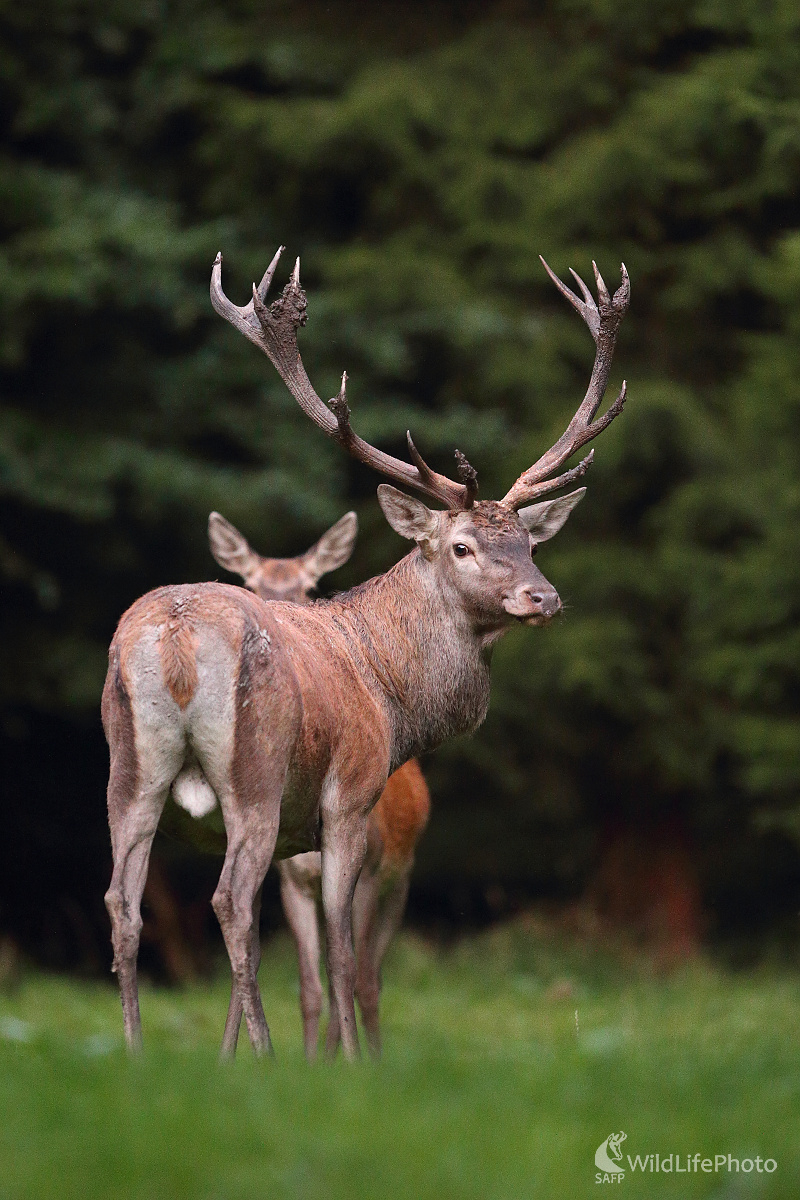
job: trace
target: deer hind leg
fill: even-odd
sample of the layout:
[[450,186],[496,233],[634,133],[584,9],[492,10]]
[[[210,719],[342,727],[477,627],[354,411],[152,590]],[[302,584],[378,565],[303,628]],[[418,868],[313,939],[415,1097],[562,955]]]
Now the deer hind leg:
[[388,883],[377,873],[361,877],[357,886],[354,899],[354,922],[357,965],[355,991],[361,1013],[365,1036],[370,1054],[376,1058],[381,1054],[381,1043],[379,1005],[382,982],[381,969],[383,958],[402,920],[408,894],[410,874],[410,867],[393,876]]
[[280,863],[281,895],[284,912],[296,945],[300,980],[300,1004],[303,1023],[304,1048],[307,1060],[313,1061],[317,1054],[323,991],[320,976],[320,937],[316,899],[311,889],[298,882],[291,874],[291,867],[285,863]]
[[228,847],[221,875],[212,900],[212,905],[219,921],[230,960],[232,977],[231,998],[221,1050],[222,1058],[232,1057],[235,1052],[240,1019],[239,1004],[244,1015],[251,1044],[256,1055],[273,1052],[257,980],[260,951],[255,948],[257,929],[254,917],[255,901],[271,861],[279,825],[279,794],[276,803],[266,812],[254,810],[236,814],[225,812]]
[[[221,1054],[222,1059],[232,1058],[235,1054],[237,1046],[243,1012],[243,1003],[241,994],[233,979],[232,988],[222,1043]],[[255,973],[257,977],[261,959],[260,919],[262,892],[262,888],[258,889],[253,905],[252,952]]]
[[119,978],[126,1043],[130,1051],[141,1049],[141,1025],[138,1000],[137,960],[142,923],[140,907],[147,874],[151,846],[172,779],[180,767],[182,748],[176,747],[173,753],[166,753],[159,769],[153,770],[150,762],[147,784],[132,783],[129,771],[112,766],[108,792],[109,816],[114,867],[110,885],[105,897],[105,904],[111,921],[115,971]]
[[260,955],[257,921],[254,916],[256,899],[272,859],[279,828],[281,799],[286,777],[288,750],[275,746],[267,750],[257,746],[253,737],[233,765],[229,780],[224,778],[228,773],[199,753],[201,764],[219,799],[227,834],[227,849],[222,871],[212,901],[223,934],[231,965],[232,978],[231,999],[221,1050],[222,1057],[231,1057],[235,1052],[240,1019],[239,1004],[244,1016],[253,1050],[257,1055],[273,1052],[256,977]]

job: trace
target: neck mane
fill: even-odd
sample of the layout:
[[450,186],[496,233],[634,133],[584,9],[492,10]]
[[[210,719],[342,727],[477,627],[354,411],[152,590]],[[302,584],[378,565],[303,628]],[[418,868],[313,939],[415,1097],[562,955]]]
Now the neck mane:
[[473,628],[458,602],[442,592],[440,581],[417,548],[386,572],[329,601],[320,601],[351,645],[372,687],[388,711],[394,729],[392,769],[452,736],[475,730],[485,716],[489,700],[489,653],[484,640]]

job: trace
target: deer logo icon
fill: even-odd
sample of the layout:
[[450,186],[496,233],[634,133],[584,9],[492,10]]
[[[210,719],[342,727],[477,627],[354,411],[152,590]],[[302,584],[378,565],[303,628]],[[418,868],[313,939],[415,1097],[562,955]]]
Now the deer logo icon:
[[595,1164],[599,1171],[609,1174],[620,1174],[624,1172],[624,1167],[620,1165],[622,1158],[621,1144],[628,1136],[621,1131],[617,1134],[612,1133],[598,1148],[595,1154]]

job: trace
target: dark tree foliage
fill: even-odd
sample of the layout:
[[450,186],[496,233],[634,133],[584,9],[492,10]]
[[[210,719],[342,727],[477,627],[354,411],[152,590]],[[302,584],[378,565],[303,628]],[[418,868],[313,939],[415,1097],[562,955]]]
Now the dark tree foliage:
[[299,252],[310,303],[302,353],[319,392],[333,394],[345,366],[356,427],[371,441],[400,454],[408,427],[431,464],[448,471],[457,445],[478,468],[482,496],[499,496],[564,426],[589,380],[592,342],[541,271],[539,252],[561,273],[596,259],[610,284],[624,259],[634,287],[612,382],[629,379],[628,410],[599,443],[585,504],[539,561],[570,607],[559,626],[510,635],[496,655],[492,712],[479,735],[444,748],[428,764],[436,812],[419,861],[417,896],[457,916],[485,891],[495,909],[527,895],[574,895],[591,885],[620,829],[681,842],[719,927],[797,909],[800,631],[800,18],[795,4],[757,0],[551,0],[547,4],[294,4],[247,0],[35,0],[0,5],[0,454],[3,647],[0,692],[7,765],[0,879],[0,923],[52,962],[101,928],[105,872],[104,763],[97,711],[108,641],[120,612],[150,586],[217,575],[205,542],[208,510],[220,509],[265,553],[296,553],[353,503],[362,529],[355,558],[336,580],[341,587],[386,567],[406,550],[379,517],[373,476],[350,463],[297,411],[268,362],[211,312],[207,289],[212,258],[223,249],[227,293],[242,303],[279,243],[288,245],[281,283]]

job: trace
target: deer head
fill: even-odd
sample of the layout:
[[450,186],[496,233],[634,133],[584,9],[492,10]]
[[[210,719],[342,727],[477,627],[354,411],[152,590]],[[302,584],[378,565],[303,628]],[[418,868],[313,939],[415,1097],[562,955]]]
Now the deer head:
[[446,506],[444,510],[436,510],[384,483],[378,488],[379,502],[391,526],[402,536],[416,542],[424,559],[434,568],[441,588],[469,614],[478,629],[500,629],[516,620],[532,624],[546,624],[562,607],[556,591],[532,562],[538,544],[556,534],[585,493],[584,487],[556,499],[541,501],[541,497],[575,482],[587,472],[593,457],[593,449],[575,468],[560,471],[570,457],[605,429],[622,410],[626,396],[626,384],[603,416],[595,419],[607,386],[618,328],[629,303],[630,287],[624,264],[621,284],[612,298],[594,262],[597,300],[577,273],[572,272],[581,294],[574,293],[541,261],[554,283],[583,319],[595,340],[596,356],[587,392],[562,437],[522,474],[500,501],[477,501],[477,473],[460,451],[456,451],[458,480],[452,480],[430,469],[407,433],[410,464],[372,447],[352,430],[346,395],[346,372],[338,395],[325,404],[314,390],[303,367],[296,341],[297,328],[306,322],[307,299],[299,278],[299,259],[281,296],[268,308],[265,300],[282,248],[276,254],[247,306],[239,308],[226,298],[221,285],[221,253],[212,270],[211,297],[215,309],[269,357],[299,405],[312,421],[360,462]]
[[379,485],[378,500],[389,523],[398,534],[416,542],[424,558],[434,564],[441,583],[458,601],[481,630],[499,629],[515,620],[532,625],[543,625],[562,609],[558,594],[533,561],[539,544],[555,535],[586,491],[584,487],[562,498],[535,505],[515,513],[496,502],[478,502],[469,511],[436,511],[389,485]]
[[217,512],[210,513],[208,529],[211,552],[218,563],[226,569],[241,576],[246,586],[265,600],[272,599],[303,603],[309,600],[320,578],[347,562],[352,553],[358,529],[357,516],[352,510],[341,518],[304,554],[289,558],[266,558],[256,553],[238,530]]

